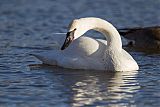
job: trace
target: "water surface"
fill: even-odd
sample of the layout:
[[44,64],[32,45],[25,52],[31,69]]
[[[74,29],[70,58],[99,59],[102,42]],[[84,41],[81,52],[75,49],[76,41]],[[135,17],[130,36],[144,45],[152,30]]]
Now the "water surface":
[[[81,106],[121,106],[156,107],[160,106],[160,78],[159,80],[160,74],[160,52],[145,50],[145,51],[133,49],[126,49],[136,60],[140,67],[140,71],[124,72],[103,72],[93,71],[71,70],[48,66],[40,65],[30,65],[33,64],[37,64],[42,63],[35,58],[29,55],[29,53],[34,53],[54,49],[57,47],[57,38],[60,38],[64,35],[55,35],[54,32],[66,32],[68,24],[72,19],[77,18],[91,16],[99,17],[107,20],[114,24],[118,28],[138,26],[143,26],[160,25],[160,14],[158,10],[160,10],[160,0],[140,0],[132,0],[128,1],[124,0],[107,0],[82,0],[78,1],[72,0],[14,0],[0,0],[0,106],[8,107],[15,107],[19,106],[30,107],[51,107],[56,106],[60,107]],[[95,35],[92,32],[90,34]]]

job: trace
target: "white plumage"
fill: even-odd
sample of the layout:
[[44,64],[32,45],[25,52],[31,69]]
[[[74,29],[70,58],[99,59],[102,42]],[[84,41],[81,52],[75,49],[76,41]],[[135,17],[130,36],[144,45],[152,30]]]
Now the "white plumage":
[[[114,26],[108,22],[104,20],[97,18],[90,17],[88,18],[84,18],[73,20],[69,27],[70,27],[69,31],[71,31],[76,28],[74,35],[74,40],[69,46],[69,47],[64,50],[57,50],[49,51],[42,53],[34,54],[35,58],[36,57],[44,63],[46,64],[55,65],[65,68],[78,69],[89,69],[98,70],[119,71],[127,71],[138,70],[139,68],[136,62],[129,53],[122,49],[122,45],[120,36],[118,32]],[[102,33],[103,33],[107,40],[95,39],[88,37],[82,36],[84,33],[92,29],[98,31]]]

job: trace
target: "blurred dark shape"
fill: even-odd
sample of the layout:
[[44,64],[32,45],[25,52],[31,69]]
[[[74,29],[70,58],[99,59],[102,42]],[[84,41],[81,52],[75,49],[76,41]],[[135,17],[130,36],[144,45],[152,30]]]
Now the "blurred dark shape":
[[154,26],[150,27],[143,27],[127,28],[119,29],[119,31],[120,35],[121,35],[130,40],[132,41],[130,42],[129,42],[128,46],[136,47],[141,48],[157,49],[159,50],[160,48],[160,26]]

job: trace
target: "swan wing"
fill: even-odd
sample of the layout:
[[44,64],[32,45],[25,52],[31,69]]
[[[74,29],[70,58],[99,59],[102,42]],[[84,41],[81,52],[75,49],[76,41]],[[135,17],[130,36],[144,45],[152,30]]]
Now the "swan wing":
[[126,69],[126,71],[133,70],[138,70],[139,68],[138,64],[137,63],[130,54],[123,49],[122,52],[122,58],[125,63],[125,65],[124,65]]

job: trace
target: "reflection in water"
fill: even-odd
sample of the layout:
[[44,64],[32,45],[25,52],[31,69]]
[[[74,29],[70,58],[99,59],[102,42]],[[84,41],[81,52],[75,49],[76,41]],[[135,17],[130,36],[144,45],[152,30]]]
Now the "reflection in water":
[[96,105],[100,105],[104,106],[105,105],[114,106],[135,105],[134,96],[139,89],[140,87],[138,82],[137,81],[137,75],[138,71],[126,72],[112,72],[92,71],[71,70],[65,69],[56,69],[54,68],[53,74],[56,74],[61,75],[61,81],[57,81],[60,82],[55,84],[63,84],[63,88],[61,87],[62,88],[58,91],[65,91],[63,93],[67,91],[65,90],[71,90],[66,93],[67,94],[69,94],[69,99],[65,102],[69,102],[72,106],[83,106],[90,105],[94,106]]
[[77,77],[77,83],[76,81],[74,85],[73,83],[72,90],[74,91],[73,100],[73,106],[95,105],[113,105],[116,103],[117,106],[118,102],[122,103],[122,105],[125,105],[125,101],[128,105],[128,103],[132,103],[135,102],[131,100],[132,97],[137,90],[138,92],[139,87],[137,81],[136,82],[136,77],[137,71],[131,72],[124,72],[106,73],[92,73],[91,71],[86,74],[86,72],[84,76],[78,79]]

